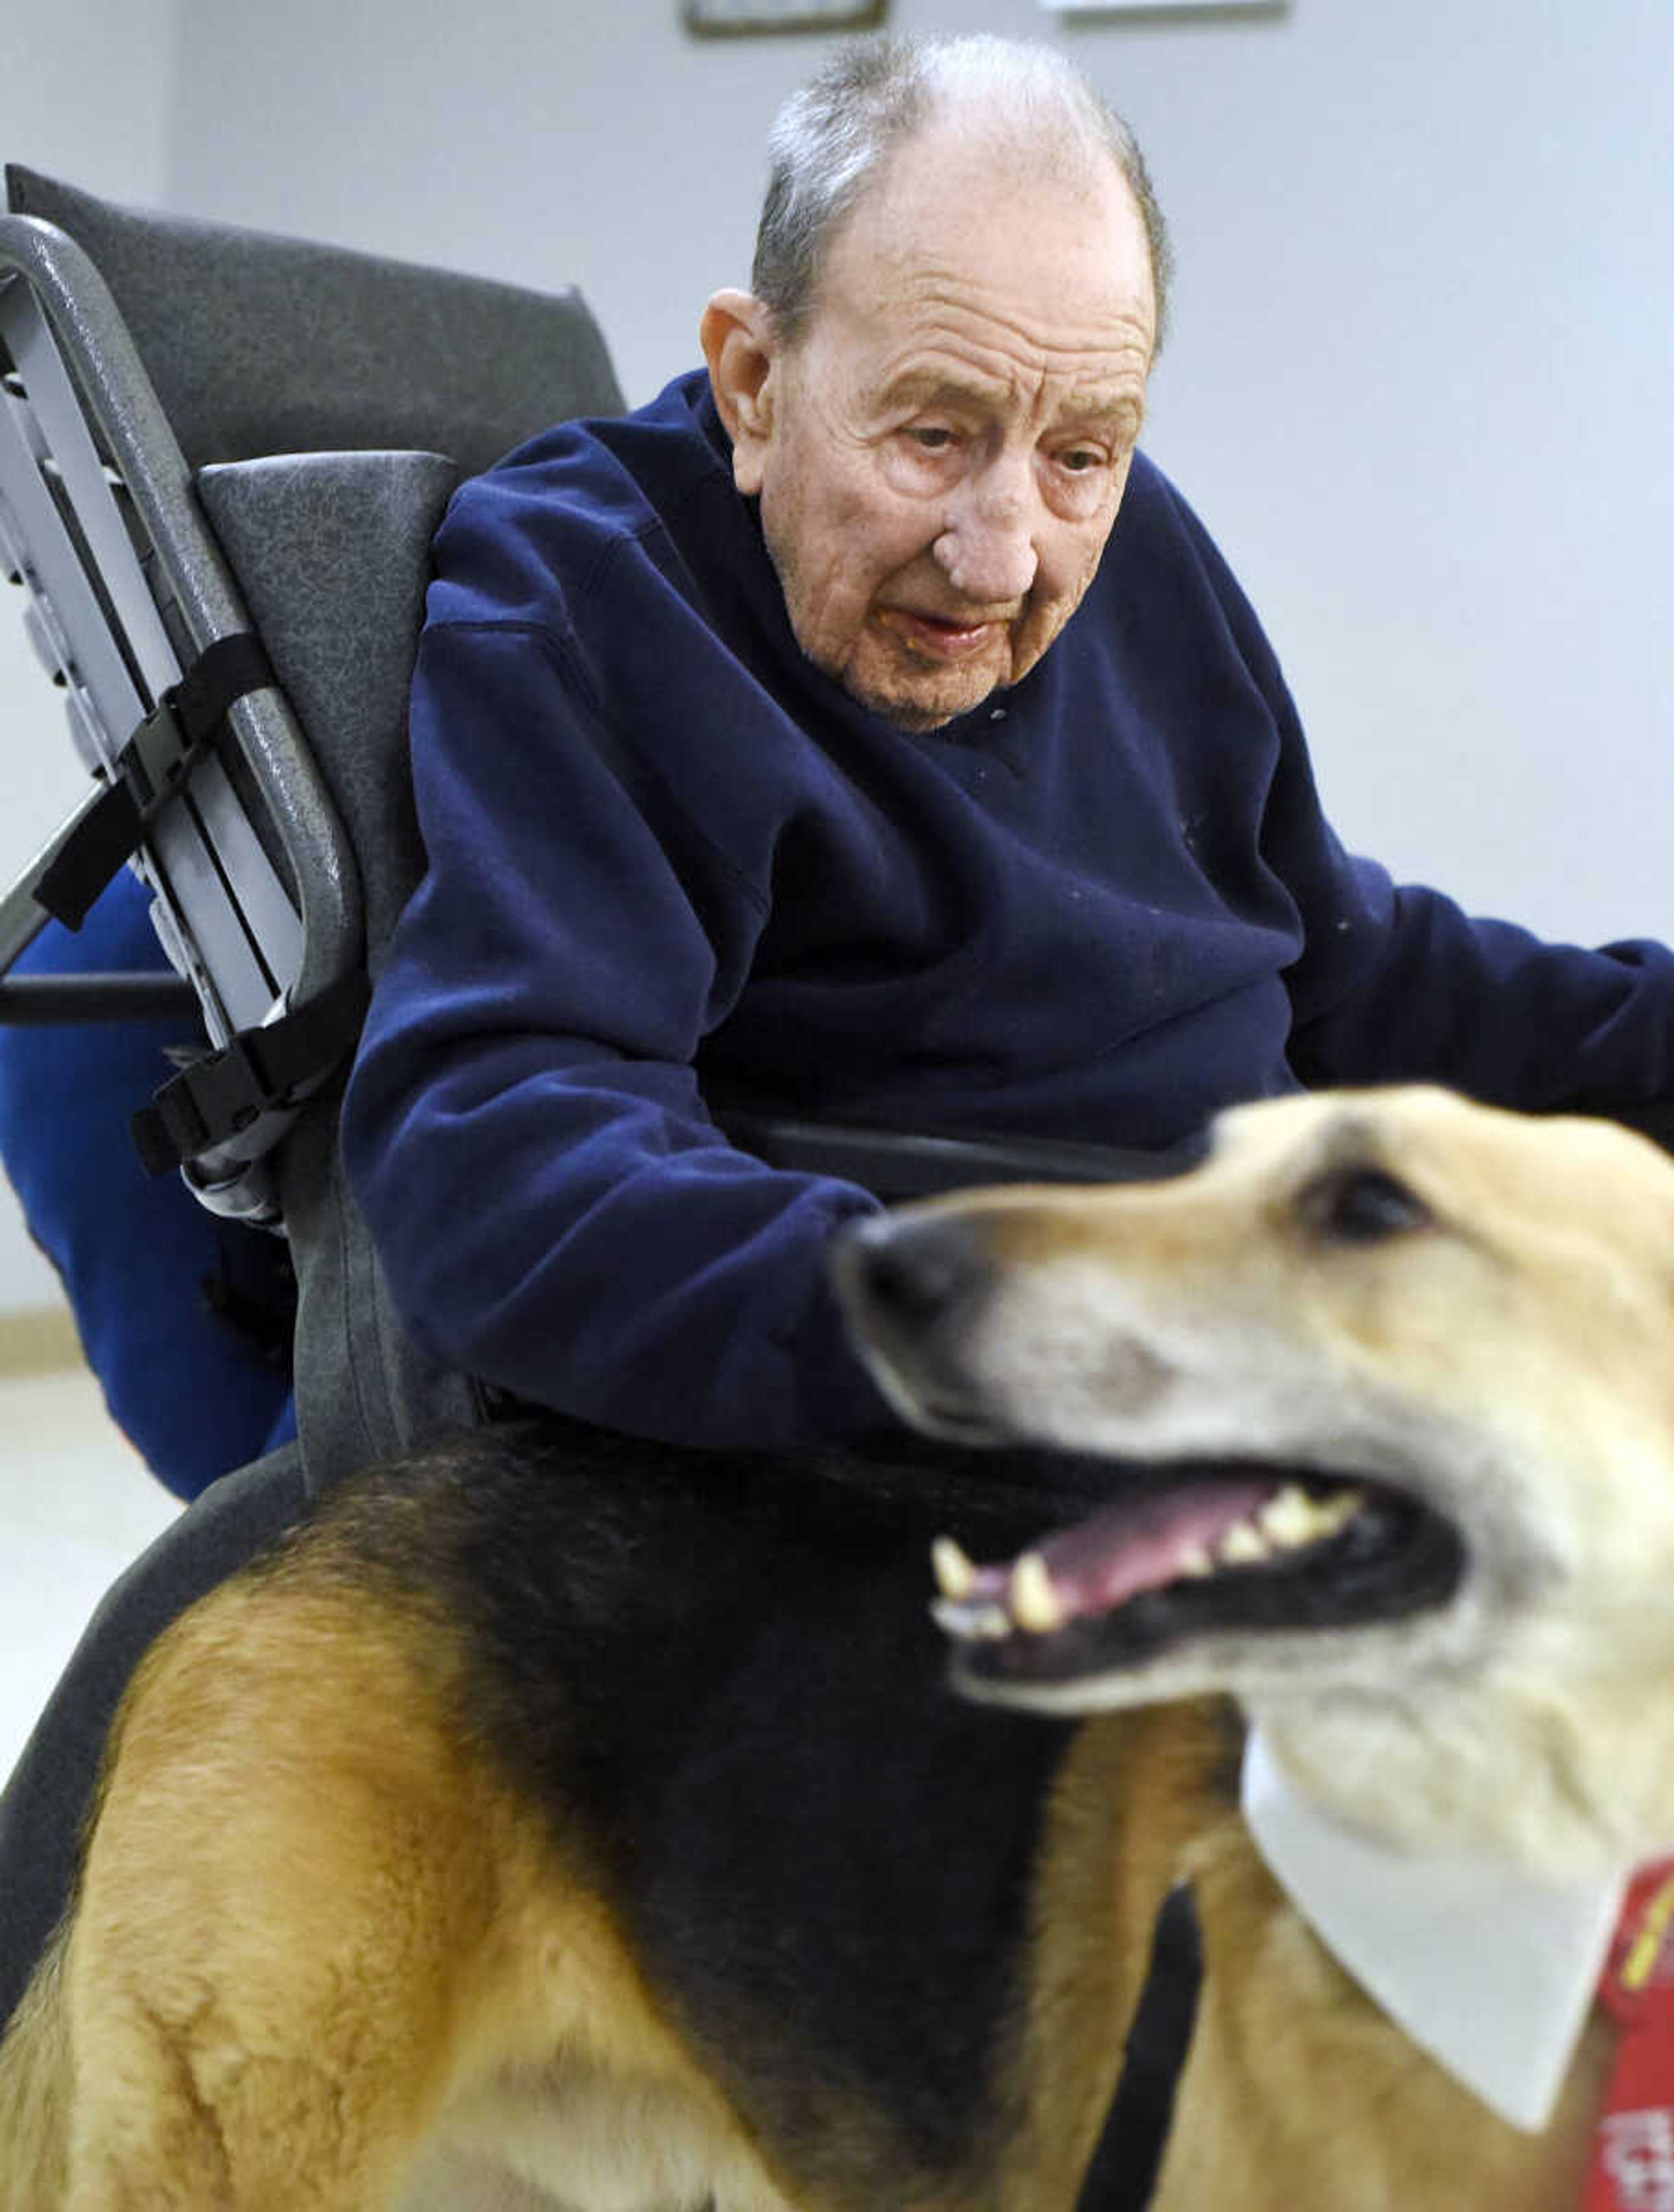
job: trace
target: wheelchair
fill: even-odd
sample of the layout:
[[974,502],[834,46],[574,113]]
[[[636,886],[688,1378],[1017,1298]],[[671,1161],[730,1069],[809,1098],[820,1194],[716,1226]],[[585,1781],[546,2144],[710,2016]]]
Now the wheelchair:
[[[123,208],[12,167],[0,238],[0,572],[24,587],[26,625],[63,702],[88,795],[0,902],[0,1023],[64,1024],[146,1019],[179,1030],[176,1068],[152,1097],[132,1100],[139,1173],[180,1174],[204,1208],[271,1238],[295,1279],[295,1440],[216,1480],[121,1579],[99,1609],[0,1799],[0,2023],[8,2017],[64,1905],[107,1730],[132,1668],[167,1623],[293,1522],[322,1485],[426,1437],[491,1417],[490,1397],[472,1378],[439,1369],[405,1338],[336,1156],[337,1109],[372,977],[423,862],[405,763],[405,705],[434,533],[455,484],[556,420],[623,408],[605,343],[583,301],[271,234]],[[1108,1179],[1163,1172],[1157,1157],[1048,1142],[985,1141],[770,1119],[734,1100],[716,1110],[727,1137],[775,1165],[843,1175],[889,1200],[984,1181]],[[154,973],[12,972],[51,916],[74,930],[113,884],[144,902],[165,963]]]

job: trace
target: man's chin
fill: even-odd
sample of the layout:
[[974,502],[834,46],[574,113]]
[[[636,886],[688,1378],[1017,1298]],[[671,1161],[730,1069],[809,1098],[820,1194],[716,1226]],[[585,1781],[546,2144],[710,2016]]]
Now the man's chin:
[[[970,707],[956,707],[947,709],[923,708],[897,699],[879,696],[868,696],[857,690],[854,695],[861,703],[903,732],[916,734],[932,733],[970,710]],[[978,699],[971,702],[971,707],[982,703]]]
[[981,706],[1008,678],[1009,672],[988,658],[981,665],[881,671],[855,664],[835,672],[845,689],[863,705],[902,730],[918,734],[931,732]]

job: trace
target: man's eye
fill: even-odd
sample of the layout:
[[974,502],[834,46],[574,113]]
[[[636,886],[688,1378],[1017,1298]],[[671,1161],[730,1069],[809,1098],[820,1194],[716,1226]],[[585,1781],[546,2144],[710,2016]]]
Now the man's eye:
[[909,428],[907,434],[911,442],[921,450],[928,453],[941,452],[952,447],[955,440],[955,433],[944,426],[918,426]]
[[1094,448],[1073,448],[1062,453],[1058,457],[1059,465],[1074,474],[1087,473],[1100,466],[1104,459],[1102,453]]

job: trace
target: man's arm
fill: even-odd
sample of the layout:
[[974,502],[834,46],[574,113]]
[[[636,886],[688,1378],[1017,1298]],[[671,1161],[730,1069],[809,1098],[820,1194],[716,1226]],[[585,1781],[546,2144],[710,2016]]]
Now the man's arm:
[[414,694],[412,753],[429,871],[396,933],[344,1106],[344,1155],[405,1324],[426,1350],[491,1383],[610,1426],[680,1441],[762,1445],[859,1437],[891,1419],[844,1341],[825,1280],[825,1249],[837,1224],[875,1203],[856,1185],[772,1170],[729,1146],[708,1117],[691,1066],[700,1042],[741,988],[764,911],[761,893],[689,823],[631,750],[587,720],[558,641],[526,626],[446,624],[426,632]]
[[1365,913],[1334,945],[1328,926],[1292,975],[1297,1019],[1289,1057],[1299,1077],[1311,1085],[1419,1079],[1441,1080],[1486,1101],[1537,1112],[1568,1111],[1609,1115],[1664,1139],[1674,1138],[1674,955],[1647,940],[1592,950],[1546,942],[1509,923],[1470,917],[1443,895],[1422,886],[1395,886],[1370,862],[1352,863]]
[[1471,917],[1445,895],[1422,885],[1396,885],[1377,863],[1346,855],[1322,815],[1287,697],[1283,763],[1269,805],[1269,851],[1305,915],[1305,953],[1287,975],[1294,1013],[1290,1062],[1309,1086],[1422,1079],[1442,1081],[1487,1102],[1540,1112],[1562,1110],[1608,1115],[1659,1133],[1674,1125],[1674,953],[1647,939],[1593,950],[1547,941],[1510,922]]
[[1534,1111],[1570,1110],[1616,1117],[1668,1140],[1674,1138],[1674,952],[1646,939],[1593,951],[1548,942],[1508,922],[1473,918],[1442,894],[1421,885],[1397,886],[1378,864],[1345,853],[1321,807],[1299,717],[1272,647],[1236,580],[1196,514],[1171,485],[1170,495],[1248,671],[1269,704],[1279,739],[1278,764],[1268,797],[1261,852],[1298,905],[1305,950],[1286,975],[1294,1015],[1289,1058],[1295,1074],[1310,1087],[1415,1080],[1441,1081],[1486,1101]]

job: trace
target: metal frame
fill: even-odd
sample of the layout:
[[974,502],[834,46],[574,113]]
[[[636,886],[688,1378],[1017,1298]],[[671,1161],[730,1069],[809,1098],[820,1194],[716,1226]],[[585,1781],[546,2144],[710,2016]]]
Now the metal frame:
[[[251,627],[239,590],[198,507],[189,469],[111,293],[87,254],[62,230],[37,218],[0,213],[0,341],[13,366],[0,395],[0,566],[29,590],[26,623],[50,675],[64,689],[73,742],[95,781],[87,802],[0,899],[0,978],[48,919],[32,893],[42,866],[105,789],[121,747],[188,664],[211,642]],[[169,961],[189,986],[213,1048],[269,1021],[359,965],[363,946],[359,881],[347,836],[283,695],[269,689],[236,702],[228,717],[231,736],[265,811],[286,873],[275,865],[219,760],[205,759],[155,823],[134,866],[152,894],[152,918]],[[185,998],[142,977],[128,1002],[108,978],[96,992],[73,978],[0,982],[0,1019],[65,1020],[186,1008]],[[252,1168],[283,1134],[291,1115],[271,1113],[192,1171],[201,1195],[228,1212],[262,1212],[270,1202]]]

